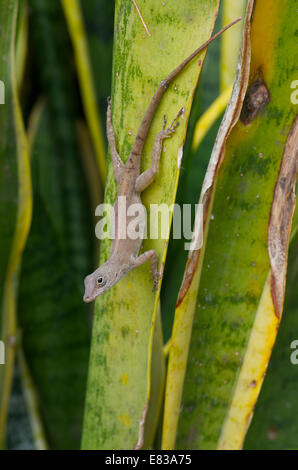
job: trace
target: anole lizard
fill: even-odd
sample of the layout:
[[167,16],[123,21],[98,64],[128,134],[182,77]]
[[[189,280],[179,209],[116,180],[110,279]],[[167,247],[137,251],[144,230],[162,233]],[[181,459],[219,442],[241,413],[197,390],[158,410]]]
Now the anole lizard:
[[[115,178],[119,186],[114,208],[115,220],[118,221],[118,202],[120,196],[125,196],[128,209],[131,204],[141,203],[140,193],[150,185],[158,171],[158,166],[164,139],[171,137],[179,123],[178,118],[183,113],[181,109],[170,126],[166,130],[166,118],[164,121],[164,125],[155,140],[151,156],[151,167],[140,174],[140,165],[142,152],[147,135],[157,107],[168,86],[177,75],[183,70],[185,66],[211,43],[225,31],[241,19],[239,18],[221,30],[197,49],[166,77],[159,85],[145,113],[126,164],[123,163],[116,149],[115,136],[112,121],[111,101],[108,97],[107,122],[107,137],[110,148]],[[151,263],[151,270],[154,284],[153,289],[157,287],[160,276],[158,269],[158,260],[155,250],[150,250],[139,255],[143,239],[121,238],[117,237],[118,228],[116,223],[115,230],[115,238],[112,245],[109,259],[91,274],[85,278],[85,287],[84,302],[90,302],[106,291],[121,279],[126,273],[143,264],[150,259]]]

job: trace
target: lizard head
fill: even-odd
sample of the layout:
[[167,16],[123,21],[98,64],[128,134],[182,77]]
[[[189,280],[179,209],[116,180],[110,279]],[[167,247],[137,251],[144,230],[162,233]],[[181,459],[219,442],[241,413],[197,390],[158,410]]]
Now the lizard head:
[[116,283],[117,283],[123,274],[119,268],[118,264],[113,263],[112,264],[110,260],[103,264],[91,274],[87,276],[84,281],[85,285],[85,291],[83,299],[87,303],[91,302],[99,296],[105,292]]

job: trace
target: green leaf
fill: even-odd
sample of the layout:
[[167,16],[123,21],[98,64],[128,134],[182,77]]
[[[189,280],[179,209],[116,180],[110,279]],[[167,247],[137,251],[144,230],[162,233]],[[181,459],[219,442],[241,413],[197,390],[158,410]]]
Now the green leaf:
[[[290,86],[295,77],[295,66],[297,59],[294,52],[295,24],[295,9],[292,1],[282,1],[267,3],[256,1],[251,22],[251,58],[248,89],[245,104],[246,111],[231,132],[224,149],[224,157],[217,166],[214,199],[210,224],[197,302],[184,387],[177,442],[177,448],[208,449],[236,449],[241,448],[249,420],[262,383],[262,378],[267,366],[279,321],[283,281],[283,265],[277,277],[274,257],[268,239],[268,227],[276,229],[275,243],[281,243],[282,258],[286,258],[287,243],[280,239],[280,227],[275,227],[271,218],[276,211],[274,204],[278,202],[288,218],[283,229],[285,234],[289,231],[291,218],[290,207],[285,200],[278,201],[273,191],[281,185],[278,179],[281,163],[285,163],[284,152],[287,139],[297,131],[294,122],[296,111],[290,100]],[[246,105],[256,89],[265,94],[262,79],[269,91],[270,100],[257,115],[250,114],[254,107]],[[293,183],[296,174],[292,171],[286,181]],[[289,162],[295,161],[293,151],[289,152]]]
[[[31,14],[31,27],[34,53],[39,67],[39,78],[42,91],[46,98],[50,122],[48,133],[53,132],[52,143],[62,157],[55,162],[55,168],[57,179],[51,182],[45,177],[41,182],[50,196],[45,200],[68,258],[69,262],[79,288],[83,291],[82,280],[90,267],[90,255],[92,248],[92,239],[90,235],[93,230],[88,190],[84,175],[84,168],[78,146],[77,129],[77,121],[80,117],[79,110],[80,105],[73,77],[74,72],[71,45],[60,3],[46,0],[42,4],[37,0],[30,0]],[[45,160],[45,165],[51,164]]]
[[[221,87],[221,93],[234,82],[238,57],[238,50],[237,45],[241,42],[243,21],[237,24],[234,28],[230,29],[222,38],[221,51],[220,75]],[[240,17],[244,18],[247,4],[247,0],[237,0],[237,3],[233,0],[223,0],[222,4],[223,6],[223,23],[226,24],[230,23],[236,17]]]
[[297,364],[292,362],[291,358],[297,348],[297,344],[291,347],[292,343],[298,340],[298,317],[297,296],[298,274],[298,239],[297,234],[290,247],[289,253],[284,312],[271,358],[254,414],[244,445],[245,449],[279,450],[297,448],[298,434],[297,415],[298,411],[297,392]]
[[89,310],[83,302],[83,278],[92,268],[93,244],[93,226],[89,191],[86,183],[84,162],[77,137],[77,121],[79,117],[79,100],[73,77],[71,47],[60,2],[45,1],[41,3],[31,0],[31,18],[32,46],[37,59],[39,79],[45,98],[45,105],[33,110],[34,119],[30,119],[32,126],[29,131],[32,150],[32,163],[34,206],[32,226],[23,259],[20,284],[19,319],[22,330],[24,352],[39,398],[41,414],[44,422],[50,447],[60,449],[74,449],[79,447],[81,432],[89,350]]
[[[199,119],[216,99],[219,93],[219,71],[220,45],[223,37],[209,45],[204,64],[192,106],[189,120],[184,148],[176,200],[177,205],[190,204],[194,205],[198,202],[202,184],[208,165],[213,146],[221,120],[221,118],[213,125],[203,140],[198,148],[194,152],[193,145],[194,132]],[[177,296],[183,275],[188,253],[184,248],[185,238],[174,240],[171,233],[163,282],[161,292],[161,299],[163,328],[166,342],[171,334]],[[217,30],[224,26],[221,19],[221,6],[220,6],[214,29]],[[194,222],[195,212],[193,209],[192,218],[192,227]]]
[[0,92],[1,96],[0,113],[0,125],[1,129],[0,140],[0,267],[0,338],[5,344],[5,365],[0,365],[0,448],[4,447],[6,422],[13,371],[14,357],[14,348],[16,340],[16,311],[17,279],[19,263],[29,228],[31,217],[31,180],[26,138],[18,99],[15,69],[15,37],[18,2],[0,0],[0,22],[1,26],[0,47]]
[[96,94],[93,77],[92,69],[90,61],[87,39],[79,0],[63,0],[61,1],[73,45],[79,83],[86,117],[97,161],[98,169],[103,184],[105,181],[106,166],[105,149],[105,144],[102,129],[100,116],[98,107],[96,103]]
[[[82,0],[81,5],[87,36],[89,50],[97,96],[97,101],[102,116],[105,117],[106,113],[106,98],[111,95],[112,67],[113,47],[113,35],[114,31],[113,26],[115,4],[114,0],[107,2],[104,0]],[[105,120],[102,121],[103,129],[102,129],[105,136]]]
[[[151,365],[152,343],[158,305],[158,292],[153,295],[148,264],[131,272],[96,302],[83,438],[83,449],[127,449],[142,447],[144,422],[151,391]],[[138,5],[152,36],[148,36],[132,2],[127,0],[118,0],[116,4],[113,81],[113,120],[117,138],[118,150],[124,161],[128,156],[145,111],[160,81],[210,36],[218,7],[218,2],[188,1],[187,6],[176,0],[170,3],[138,1]],[[175,200],[179,171],[179,158],[186,132],[188,117],[200,68],[196,59],[174,82],[167,91],[157,111],[143,152],[142,169],[149,167],[151,150],[156,136],[163,124],[163,115],[167,114],[169,123],[184,105],[186,120],[182,121],[174,137],[166,143],[161,159],[159,173],[151,187],[144,194],[142,200],[146,207],[151,203],[171,205]],[[156,248],[161,267],[165,264],[166,240],[144,240],[144,250]],[[105,202],[114,202],[117,189],[109,160]],[[110,243],[102,243],[101,262],[108,258]],[[164,359],[160,350],[160,362]]]
[[[41,414],[44,422],[50,447],[61,449],[79,448],[89,349],[88,312],[82,301],[82,289],[78,286],[76,273],[72,268],[69,252],[65,248],[67,240],[62,239],[57,223],[60,217],[65,223],[70,216],[78,218],[74,209],[70,214],[63,211],[63,195],[66,189],[63,183],[60,163],[63,156],[55,144],[52,133],[53,123],[47,106],[42,112],[32,151],[32,160],[34,207],[32,225],[23,257],[20,281],[19,310],[19,321],[22,332],[24,350],[32,378],[38,393]],[[73,191],[77,191],[76,180],[73,180]],[[85,262],[90,267],[90,253]]]

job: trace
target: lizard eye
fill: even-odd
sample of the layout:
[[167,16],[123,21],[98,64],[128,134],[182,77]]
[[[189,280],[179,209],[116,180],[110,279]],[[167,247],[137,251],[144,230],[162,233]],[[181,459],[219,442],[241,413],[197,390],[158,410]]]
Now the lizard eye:
[[97,280],[97,284],[100,285],[104,284],[103,283],[103,278],[101,277],[100,276]]

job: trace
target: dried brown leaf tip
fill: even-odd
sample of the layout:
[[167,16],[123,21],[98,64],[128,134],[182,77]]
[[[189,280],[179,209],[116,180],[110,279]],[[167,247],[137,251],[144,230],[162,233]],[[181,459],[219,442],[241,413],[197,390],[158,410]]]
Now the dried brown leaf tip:
[[264,80],[263,75],[261,71],[259,71],[254,78],[246,93],[245,99],[244,100],[240,118],[242,122],[246,125],[250,124],[257,116],[270,101],[270,94],[266,84]]
[[282,312],[285,285],[289,237],[291,228],[292,218],[295,206],[295,187],[297,179],[298,169],[298,149],[297,145],[298,139],[298,117],[296,117],[288,136],[286,143],[282,161],[277,182],[275,187],[274,196],[270,217],[268,233],[268,248],[272,274],[271,283],[271,291],[275,312],[279,319]]

